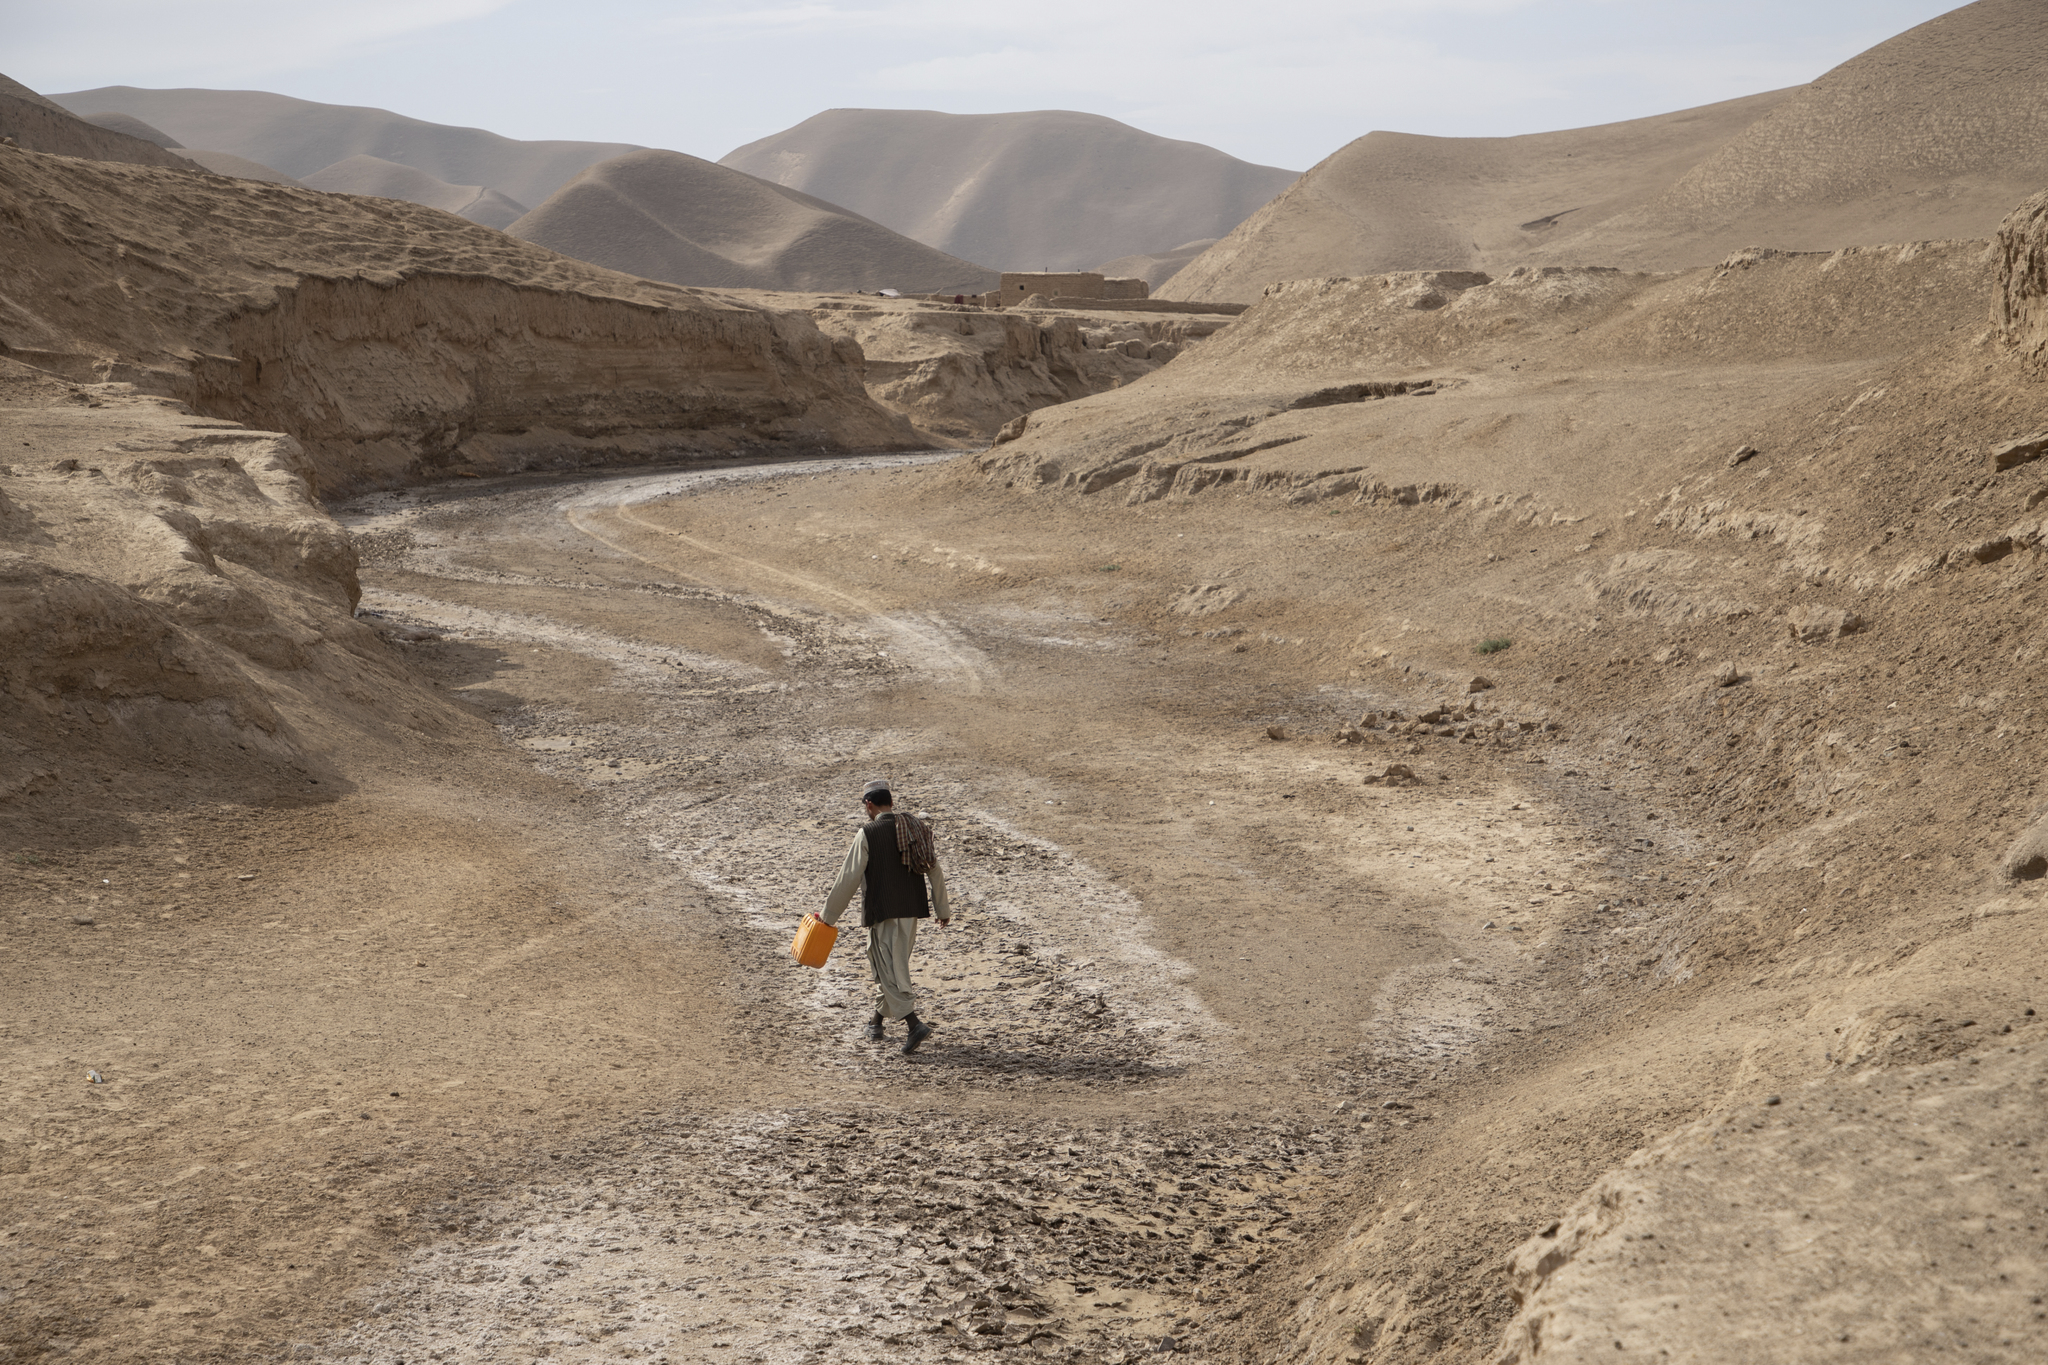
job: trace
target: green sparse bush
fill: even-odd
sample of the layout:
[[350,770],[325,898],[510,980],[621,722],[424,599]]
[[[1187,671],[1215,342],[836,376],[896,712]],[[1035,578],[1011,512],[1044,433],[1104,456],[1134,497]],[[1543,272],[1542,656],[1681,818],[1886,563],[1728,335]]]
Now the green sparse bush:
[[1508,649],[1513,641],[1507,637],[1490,637],[1481,641],[1475,648],[1475,654],[1488,655]]

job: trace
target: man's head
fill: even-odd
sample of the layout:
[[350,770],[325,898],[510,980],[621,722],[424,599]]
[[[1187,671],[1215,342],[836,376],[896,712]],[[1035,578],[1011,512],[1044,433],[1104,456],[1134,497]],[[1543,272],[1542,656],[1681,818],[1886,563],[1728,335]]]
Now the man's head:
[[866,784],[862,794],[862,801],[871,814],[891,810],[893,806],[893,797],[887,781],[877,780]]

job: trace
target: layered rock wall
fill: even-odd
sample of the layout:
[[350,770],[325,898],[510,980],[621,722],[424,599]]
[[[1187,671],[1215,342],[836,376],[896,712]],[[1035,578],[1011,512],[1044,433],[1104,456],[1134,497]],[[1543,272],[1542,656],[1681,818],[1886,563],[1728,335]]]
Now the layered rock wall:
[[431,275],[386,283],[360,279],[309,279],[278,293],[273,304],[224,319],[221,353],[195,360],[193,401],[202,411],[297,436],[309,449],[322,496],[438,474],[653,456],[735,440],[796,441],[814,449],[917,445],[914,431],[870,402],[861,382],[862,356],[856,344],[829,339],[802,315],[736,308],[673,308],[520,285],[486,277]]
[[2037,372],[2048,367],[2048,191],[2042,191],[2020,204],[2000,227],[1994,244],[1998,257],[1998,291],[1994,299],[1993,316],[2007,345],[2022,354]]

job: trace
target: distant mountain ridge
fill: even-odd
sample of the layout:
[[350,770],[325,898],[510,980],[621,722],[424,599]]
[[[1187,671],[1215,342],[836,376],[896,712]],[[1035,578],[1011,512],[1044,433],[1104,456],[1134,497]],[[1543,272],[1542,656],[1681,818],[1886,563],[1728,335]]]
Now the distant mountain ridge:
[[1082,270],[1119,257],[1168,251],[1176,244],[1224,235],[1296,179],[1296,172],[1244,162],[1201,144],[1164,138],[1099,115],[1065,111],[962,115],[916,110],[833,109],[727,154],[719,164],[828,200],[940,250],[1003,270]]
[[506,229],[510,235],[576,258],[645,278],[704,287],[823,291],[895,288],[908,292],[979,293],[999,285],[997,273],[916,242],[841,207],[723,166],[678,152],[640,149],[589,168]]
[[[479,129],[437,124],[370,107],[324,104],[266,92],[112,86],[55,95],[48,98],[81,117],[112,111],[140,119],[188,146],[230,153],[308,183],[326,169],[360,155],[407,167],[449,187],[476,187],[477,220],[503,227],[502,204],[481,192],[490,190],[520,206],[537,204],[586,167],[638,148],[636,144],[569,141],[520,141]],[[426,187],[438,200],[414,200],[442,207],[448,192]],[[361,176],[362,168],[340,174]]]

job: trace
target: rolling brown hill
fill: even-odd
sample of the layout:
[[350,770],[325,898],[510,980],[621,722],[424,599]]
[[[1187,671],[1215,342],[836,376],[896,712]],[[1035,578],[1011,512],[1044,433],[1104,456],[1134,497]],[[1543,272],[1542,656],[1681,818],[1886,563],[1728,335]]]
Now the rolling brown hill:
[[1989,236],[2014,204],[2048,182],[2048,9],[2030,0],[1977,0],[1877,46],[1834,69],[1734,137],[1650,202],[1560,240],[1550,254],[1648,269],[1702,263],[1747,244],[1806,251],[1877,242]]
[[42,95],[6,77],[0,75],[0,137],[12,137],[24,149],[97,160],[117,161],[139,165],[191,169],[192,163],[154,141],[84,121]]
[[1506,139],[1453,139],[1375,132],[1346,146],[1157,291],[1161,297],[1249,300],[1275,280],[1434,269],[1506,270],[1524,264],[1602,264],[1665,271],[1708,263],[1748,244],[1803,251],[1891,241],[1989,235],[2010,206],[2048,180],[2048,82],[2048,11],[2028,0],[1979,0],[1872,48],[1806,86],[1625,123]]
[[1294,181],[1296,172],[1244,162],[1202,144],[1163,138],[1101,116],[1067,111],[964,115],[918,110],[833,109],[727,154],[719,163],[842,205],[921,242],[1001,270],[1083,270],[1115,257],[1166,250],[1171,244],[1221,236]]
[[1122,256],[1094,267],[1094,272],[1110,278],[1137,278],[1145,280],[1155,291],[1176,273],[1214,244],[1219,239],[1205,238],[1185,243],[1167,250]]
[[527,211],[527,207],[498,192],[478,185],[450,185],[412,167],[366,155],[356,155],[322,168],[298,182],[320,191],[396,199],[437,208],[489,227],[505,228]]
[[169,135],[130,114],[104,112],[84,118],[86,123],[176,151],[179,155],[216,174],[275,183],[298,184],[296,180],[261,164],[230,153],[184,147]]
[[[583,168],[632,149],[632,144],[565,141],[520,141],[478,129],[437,124],[374,108],[325,104],[265,92],[198,89],[147,89],[113,86],[53,95],[49,99],[80,116],[116,111],[144,120],[189,146],[230,153],[302,180],[357,154],[405,165],[447,185],[486,187],[521,205],[537,204]],[[500,211],[494,199],[484,204],[492,214]]]
[[1504,138],[1442,138],[1377,130],[1352,142],[1307,172],[1289,189],[1153,291],[1158,298],[1251,301],[1272,281],[1426,269],[1501,270],[1542,249],[1560,221],[1606,217],[1654,198],[1682,174],[1790,96],[1775,92],[1663,115],[1588,128]]
[[940,252],[830,203],[703,159],[668,151],[640,150],[591,167],[507,229],[512,235],[576,258],[647,278],[704,287],[804,290],[900,289],[906,292],[978,293],[996,287],[997,273]]

